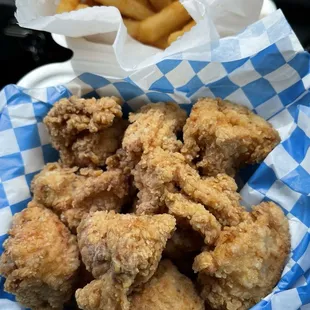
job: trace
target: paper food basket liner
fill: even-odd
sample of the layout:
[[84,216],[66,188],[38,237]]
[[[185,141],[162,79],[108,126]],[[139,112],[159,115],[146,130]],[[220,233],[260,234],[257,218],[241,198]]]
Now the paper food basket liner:
[[[310,188],[310,92],[309,54],[304,52],[295,35],[280,11],[277,12],[253,24],[237,35],[208,43],[170,57],[163,58],[146,67],[135,71],[124,79],[109,79],[88,73],[84,73],[68,84],[44,89],[24,89],[15,85],[6,86],[0,94],[0,244],[5,240],[14,214],[22,210],[31,199],[30,184],[34,175],[40,171],[45,163],[58,160],[58,153],[51,147],[49,137],[42,120],[54,103],[61,98],[68,97],[72,94],[85,97],[118,95],[123,100],[125,112],[134,111],[144,104],[161,101],[174,101],[189,112],[193,104],[198,98],[207,96],[224,98],[246,106],[273,124],[280,134],[282,141],[257,169],[248,168],[243,174],[246,183],[241,192],[244,205],[248,207],[269,199],[280,205],[289,220],[291,235],[291,252],[279,282],[272,292],[252,309],[309,309],[310,297],[310,202],[309,198]],[[0,309],[20,309],[13,296],[3,291],[4,278],[0,280]]]
[[[93,40],[93,34],[104,39],[112,33],[116,33],[116,38],[112,46],[116,57],[117,63],[122,69],[129,71],[140,69],[155,63],[164,58],[177,53],[186,51],[216,40],[220,37],[236,34],[247,26],[258,20],[261,10],[263,4],[263,0],[234,0],[234,5],[231,5],[231,0],[180,0],[180,1],[198,25],[179,40],[163,51],[153,47],[145,45],[131,38],[127,33],[127,29],[122,21],[122,17],[118,9],[114,7],[98,6],[61,14],[55,14],[58,1],[40,0],[17,0],[16,3],[17,8],[16,17],[20,25],[26,28],[41,30],[70,37],[88,37],[89,40]],[[84,48],[89,54],[88,61],[92,61],[92,50],[85,44]],[[99,58],[102,62],[106,58],[103,52]]]

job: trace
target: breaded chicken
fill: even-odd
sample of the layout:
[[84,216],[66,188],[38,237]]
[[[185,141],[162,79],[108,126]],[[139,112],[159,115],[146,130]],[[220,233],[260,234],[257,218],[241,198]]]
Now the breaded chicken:
[[51,163],[46,165],[42,171],[33,179],[31,187],[34,195],[34,199],[48,208],[52,209],[69,228],[74,232],[84,215],[97,210],[113,210],[119,212],[126,199],[128,192],[128,180],[121,170],[117,169],[105,172],[98,170],[88,168],[84,168],[79,171],[77,167],[71,168],[65,168],[57,163]]
[[[177,133],[179,133],[184,125],[186,120],[186,112],[180,108],[177,104],[171,103],[160,103],[157,103],[145,105],[138,111],[129,115],[129,120],[130,124],[125,132],[122,144],[122,157],[118,156],[119,165],[134,167],[139,161],[142,154],[147,153],[157,147],[160,147],[165,150],[178,151],[182,148],[182,142],[177,139]],[[112,161],[115,165],[116,160]]]
[[154,276],[144,286],[140,291],[130,296],[131,305],[130,309],[135,310],[204,310],[204,304],[202,299],[198,295],[191,280],[179,272],[175,266],[168,260],[162,260]]
[[184,221],[188,222],[191,227],[196,231],[200,233],[204,238],[204,243],[208,245],[213,245],[217,240],[221,231],[221,226],[215,217],[201,204],[193,202],[184,195],[179,193],[167,193],[165,201],[167,206],[170,214],[176,217],[177,221]]
[[113,97],[104,97],[97,100],[95,98],[85,99],[73,96],[69,98],[64,98],[57,102],[49,112],[44,121],[51,136],[52,144],[60,153],[61,160],[65,166],[78,166],[82,167],[91,166],[100,166],[104,165],[107,157],[115,153],[120,146],[126,122],[121,120],[122,112],[119,98]]
[[6,278],[4,289],[15,295],[17,300],[24,306],[36,310],[63,310],[63,304],[69,300],[73,291],[73,287],[77,277],[79,265],[80,265],[78,248],[76,239],[58,218],[58,217],[49,210],[34,202],[30,202],[27,208],[14,216],[12,227],[9,232],[9,237],[4,244],[4,252],[1,257],[0,264],[0,274]]
[[235,310],[248,309],[270,293],[279,280],[286,260],[290,251],[290,236],[288,222],[282,211],[278,206],[271,202],[264,202],[255,207],[246,220],[235,227],[226,227],[221,233],[214,250],[210,252],[206,251],[197,256],[194,263],[193,268],[195,272],[199,272],[199,281],[202,287],[201,297],[214,309],[224,309]]
[[81,167],[94,166],[104,166],[108,157],[114,154],[121,145],[122,138],[125,130],[129,122],[121,119],[120,120],[114,121],[110,128],[109,127],[96,133],[92,133],[84,135],[78,138],[72,145],[71,150],[72,150],[71,155],[74,161],[74,165]]
[[98,279],[94,280],[81,289],[78,289],[75,294],[77,303],[80,309],[85,310],[129,310],[129,302],[127,298],[127,289],[125,288],[119,283],[113,279],[111,272],[108,272]]
[[131,214],[117,214],[112,211],[108,212],[100,211],[102,212],[96,212],[83,219],[78,228],[78,242],[83,262],[88,270],[90,270],[96,279],[111,270],[117,282],[121,282],[124,287],[129,288],[137,287],[149,280],[154,273],[161,258],[162,253],[167,241],[171,236],[175,228],[175,219],[170,215],[166,214],[151,216],[139,216]]
[[252,112],[246,107],[221,100],[222,99],[202,98],[194,106],[183,130],[184,145],[182,151],[188,161],[196,163],[204,175],[209,176],[215,176],[220,173],[226,173],[233,176],[241,165],[258,163],[263,161],[266,157],[280,141],[279,133],[265,120]]
[[238,224],[246,215],[245,209],[240,204],[240,196],[237,192],[237,186],[234,179],[225,174],[219,174],[215,177],[210,177],[200,178],[197,172],[193,169],[192,171],[185,172],[181,170],[179,172],[179,185],[182,189],[182,191],[194,201],[203,205],[214,215],[221,225],[226,226],[233,226]]
[[217,218],[221,225],[236,225],[240,222],[245,211],[239,204],[240,199],[240,195],[236,192],[237,186],[234,179],[224,174],[220,174],[216,177],[201,178],[196,170],[186,163],[184,156],[177,152],[173,153],[168,151],[165,151],[160,148],[156,148],[151,153],[143,155],[140,162],[132,172],[134,176],[134,184],[139,189],[138,196],[139,199],[136,206],[136,213],[141,214],[148,214],[161,213],[167,210],[165,199],[165,192],[175,193],[180,191],[185,194],[193,201],[201,204]]
[[129,118],[130,124],[125,133],[122,146],[128,153],[134,153],[140,156],[145,152],[148,152],[156,147],[160,147],[165,150],[178,151],[182,145],[181,141],[177,140],[176,134],[181,130],[185,123],[186,119],[186,112],[180,108],[177,104],[171,103],[155,103],[143,106],[137,113],[130,113]]

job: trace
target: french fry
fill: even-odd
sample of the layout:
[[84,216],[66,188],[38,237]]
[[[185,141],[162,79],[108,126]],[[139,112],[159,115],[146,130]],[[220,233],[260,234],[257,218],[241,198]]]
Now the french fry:
[[138,21],[126,18],[123,18],[124,23],[127,29],[128,34],[132,37],[135,38],[137,38],[139,31],[140,22]]
[[157,12],[161,11],[164,8],[169,5],[174,1],[172,0],[149,0],[151,4]]
[[168,41],[168,37],[166,36],[164,37],[163,37],[158,40],[152,44],[153,46],[161,49],[165,49],[169,46]]
[[85,4],[78,4],[78,6],[74,9],[77,10],[83,9],[89,7],[89,5]]
[[135,0],[138,2],[151,9],[152,11],[152,7],[148,0]]
[[[127,29],[128,33],[131,37],[136,38],[138,37],[140,23],[142,22],[130,19],[124,18],[123,18],[124,23]],[[162,49],[164,49],[168,47],[168,36],[164,36],[166,37],[161,38],[152,44],[155,47]]]
[[153,11],[136,0],[96,0],[97,2],[102,4],[106,6],[113,6],[118,8],[121,13],[122,14],[128,17],[138,20],[142,20],[154,15]]
[[81,4],[85,4],[89,6],[95,6],[96,4],[97,3],[93,0],[83,0],[85,1],[81,1]]
[[79,0],[60,0],[60,1],[56,10],[57,15],[58,14],[66,12],[74,11],[79,4]]
[[191,17],[179,1],[174,2],[165,8],[160,12],[140,22],[139,31],[137,38],[140,42],[153,44],[160,39],[179,29],[183,26],[190,21]]
[[190,31],[192,27],[196,25],[196,23],[193,19],[192,21],[183,27],[182,30],[177,31],[170,34],[168,38],[168,44],[171,45],[171,43],[175,41],[180,37],[186,32]]

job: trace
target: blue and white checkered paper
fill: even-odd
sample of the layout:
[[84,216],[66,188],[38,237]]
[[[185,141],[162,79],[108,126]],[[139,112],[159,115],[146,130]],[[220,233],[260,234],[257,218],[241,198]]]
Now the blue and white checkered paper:
[[[310,116],[310,55],[303,51],[296,37],[280,11],[268,17],[256,23],[237,36],[224,39],[210,49],[203,49],[165,59],[147,68],[136,72],[124,80],[113,80],[85,73],[66,85],[41,89],[23,89],[14,85],[6,86],[0,94],[0,245],[6,239],[13,215],[23,209],[31,198],[30,185],[33,176],[40,171],[45,163],[57,160],[59,154],[51,147],[48,134],[42,120],[54,103],[61,98],[73,94],[88,97],[117,95],[123,99],[125,112],[133,111],[150,102],[167,101],[177,102],[188,112],[197,98],[204,96],[219,97],[245,105],[272,123],[279,132],[282,142],[253,173],[251,168],[244,173],[251,175],[241,192],[244,205],[249,206],[259,203],[264,200],[272,200],[282,207],[289,220],[292,238],[292,249],[280,281],[272,293],[252,309],[266,309],[281,310],[310,309]],[[4,278],[0,282],[0,309],[21,309],[12,296],[3,291]]]

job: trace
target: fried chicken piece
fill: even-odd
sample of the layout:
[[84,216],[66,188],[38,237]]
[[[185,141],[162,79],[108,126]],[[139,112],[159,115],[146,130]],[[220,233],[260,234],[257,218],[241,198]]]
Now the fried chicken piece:
[[139,191],[137,195],[138,199],[135,212],[138,214],[150,214],[163,213],[167,211],[167,208],[165,202],[165,191],[175,192],[177,184],[177,173],[176,171],[185,165],[185,158],[179,153],[172,153],[164,151],[160,147],[151,152],[143,155],[140,161],[132,171],[132,175],[134,176],[134,184]]
[[122,144],[122,156],[117,158],[121,166],[123,161],[124,162],[123,166],[129,166],[133,168],[139,161],[142,154],[147,153],[158,146],[165,150],[178,151],[182,148],[182,142],[177,139],[177,133],[181,131],[186,121],[186,112],[180,108],[177,104],[171,103],[164,103],[160,102],[143,106],[140,110],[135,113],[130,113],[129,118],[130,124],[125,132]]
[[167,214],[152,216],[138,216],[130,214],[117,214],[112,211],[108,212],[101,211],[91,214],[82,220],[78,228],[78,242],[83,262],[88,270],[92,272],[93,276],[98,279],[76,293],[77,301],[80,307],[85,310],[105,309],[115,309],[128,310],[127,296],[132,290],[140,286],[151,278],[156,270],[161,258],[162,252],[175,227],[175,220],[172,216]]
[[226,226],[235,226],[247,216],[247,212],[245,210],[240,204],[240,196],[237,192],[237,186],[234,179],[225,174],[219,174],[215,177],[210,177],[200,178],[196,170],[192,169],[193,170],[186,173],[180,169],[179,181],[179,185],[182,189],[184,193],[194,201],[202,204],[214,215],[221,225]]
[[64,98],[57,102],[44,119],[46,125],[51,136],[52,144],[60,153],[61,161],[68,166],[99,166],[104,165],[107,157],[115,153],[120,146],[123,133],[125,129],[125,122],[121,120],[122,114],[120,103],[120,99],[115,97],[104,97],[97,100],[95,98],[85,99],[73,96],[69,98]]
[[155,103],[143,106],[137,113],[130,113],[129,118],[130,124],[125,133],[122,145],[123,149],[130,153],[134,153],[141,157],[143,152],[148,152],[156,147],[160,147],[165,150],[176,151],[180,150],[182,145],[181,141],[177,140],[176,133],[180,131],[184,125],[186,120],[186,112],[180,108],[177,104],[171,103]]
[[111,127],[107,128],[96,133],[91,133],[78,138],[72,145],[71,149],[72,151],[70,155],[74,158],[74,164],[80,167],[95,166],[104,166],[108,157],[114,154],[121,145],[122,138],[128,123],[124,120],[120,119],[121,120],[114,121]]
[[184,156],[179,153],[174,153],[157,148],[150,153],[143,155],[140,162],[132,172],[134,176],[134,184],[139,190],[138,196],[139,200],[136,207],[136,213],[141,214],[148,214],[161,213],[167,210],[165,199],[167,192],[174,193],[180,190],[189,197],[193,201],[201,204],[217,218],[221,225],[236,225],[241,221],[245,211],[239,204],[240,196],[236,191],[237,187],[234,179],[224,174],[220,174],[215,177],[201,178],[196,170],[186,163]]
[[184,220],[188,221],[190,225],[193,229],[201,234],[204,238],[204,243],[209,245],[213,245],[217,240],[221,231],[221,226],[214,216],[201,204],[196,203],[189,200],[185,195],[177,193],[168,193],[165,200],[170,214],[176,217],[177,221],[180,220]]
[[234,176],[239,167],[243,164],[255,164],[263,161],[266,157],[280,141],[279,133],[265,120],[252,112],[246,107],[221,100],[222,99],[202,98],[194,106],[183,130],[184,145],[182,151],[189,162],[194,161],[206,176],[215,176],[220,173],[225,173]]
[[108,272],[99,279],[94,280],[83,288],[76,291],[76,299],[79,309],[88,310],[129,310],[129,302],[127,298],[127,290],[121,285],[113,279],[111,272]]
[[10,237],[4,242],[4,252],[1,257],[0,264],[0,274],[6,278],[4,287],[6,291],[16,295],[17,301],[33,310],[59,310],[63,309],[63,304],[69,300],[73,291],[73,286],[77,276],[79,265],[79,254],[76,239],[61,222],[56,215],[49,210],[34,202],[30,202],[27,208],[14,216],[12,227],[9,232]]
[[168,260],[162,260],[156,272],[149,282],[146,283],[140,292],[134,293],[131,297],[131,309],[134,310],[184,310],[204,310],[204,304],[202,299],[198,295],[191,280],[179,272],[175,266]]
[[160,260],[162,252],[167,242],[175,228],[175,220],[171,215],[165,214],[153,216],[139,216],[131,214],[117,214],[112,211],[108,212],[101,211],[91,214],[82,220],[78,228],[78,242],[83,262],[88,270],[97,278],[106,273],[110,268],[118,280],[122,282],[124,287],[137,286],[147,281],[154,273]]
[[202,287],[202,292],[201,296],[215,309],[227,309],[231,310],[248,309],[269,294],[280,278],[284,265],[290,250],[290,236],[288,222],[282,211],[278,206],[271,202],[264,202],[255,207],[246,220],[235,227],[225,227],[221,233],[214,250],[210,252],[206,251],[197,256],[194,263],[193,268],[195,272],[199,272],[199,280]]
[[34,194],[34,199],[48,208],[52,209],[69,228],[74,232],[79,224],[84,215],[97,210],[113,210],[119,212],[126,199],[128,192],[128,182],[127,178],[122,171],[117,169],[105,172],[88,168],[84,168],[79,171],[77,167],[71,168],[65,168],[57,163],[51,163],[46,165],[42,171],[33,179],[31,188]]

